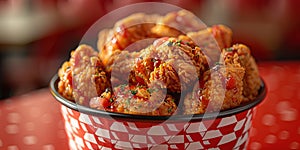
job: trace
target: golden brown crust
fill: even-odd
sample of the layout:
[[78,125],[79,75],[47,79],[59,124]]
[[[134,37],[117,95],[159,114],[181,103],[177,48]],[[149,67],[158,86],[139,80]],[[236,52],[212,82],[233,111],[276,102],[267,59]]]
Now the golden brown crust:
[[117,22],[112,30],[106,29],[100,32],[98,38],[98,48],[101,53],[99,53],[100,58],[106,66],[110,58],[115,52],[117,50],[123,50],[131,44],[137,41],[147,38],[154,38],[158,37],[156,34],[152,33],[150,29],[155,26],[156,21],[162,16],[156,15],[148,15],[140,13],[138,13],[127,17]]
[[64,97],[69,100],[74,100],[73,95],[72,78],[71,65],[69,61],[65,61],[67,62],[64,62],[60,69],[59,68],[58,75],[60,80],[58,84],[58,92]]
[[[149,78],[149,82],[155,84],[155,82],[163,82],[166,87],[166,88],[172,92],[177,92],[177,93],[181,92],[181,86],[180,81],[178,75],[174,69],[170,64],[166,63],[162,63],[152,71]],[[187,87],[182,87],[185,88]]]
[[223,50],[222,53],[223,58],[224,56],[224,61],[227,62],[234,61],[238,61],[245,70],[245,76],[243,80],[244,84],[244,89],[243,93],[245,102],[252,100],[254,100],[258,94],[258,91],[260,87],[260,80],[259,73],[256,62],[255,61],[251,54],[250,49],[246,46],[242,44],[236,44],[231,47]]
[[243,91],[243,84],[242,80],[244,76],[245,70],[241,66],[237,65],[228,64],[226,65],[217,65],[213,68],[204,73],[203,80],[200,81],[200,83],[196,84],[192,92],[188,93],[184,101],[184,106],[185,114],[199,114],[207,112],[211,112],[223,110],[235,107],[240,105],[243,99],[242,93]]
[[132,69],[131,75],[133,75],[131,80],[133,84],[146,85],[146,86],[157,80],[164,82],[168,89],[172,92],[180,93],[181,91],[185,91],[189,85],[200,77],[208,67],[208,63],[200,48],[196,47],[193,48],[186,43],[190,41],[184,41],[180,39],[176,38],[165,38],[156,40],[153,45],[147,48],[140,51],[140,55],[139,59]]
[[204,24],[198,20],[196,16],[189,12],[185,10],[181,10],[177,12],[173,12],[169,13],[164,16],[156,15],[149,15],[141,13],[134,14],[123,19],[119,21],[115,24],[114,28],[110,30],[106,29],[101,31],[98,36],[98,50],[102,53],[99,53],[100,58],[103,62],[105,66],[108,64],[110,57],[114,54],[116,50],[123,50],[131,44],[137,41],[149,38],[172,37],[177,37],[180,35],[190,32],[198,31],[205,28]]
[[131,84],[138,85],[146,85],[146,86],[150,84],[150,82],[149,80],[151,72],[153,72],[153,71],[155,67],[155,61],[157,61],[153,58],[147,57],[148,58],[138,59],[131,72],[131,78],[130,80]]
[[152,28],[151,27],[151,31],[159,37],[177,37],[180,35],[185,34],[189,32],[197,31],[205,28],[206,26],[200,21],[198,19],[195,15],[188,11],[184,10],[181,10],[177,12],[171,12],[160,18],[156,24],[157,25]]
[[121,85],[119,86],[114,88],[114,94],[115,94],[113,99],[112,110],[115,112],[131,114],[138,114],[147,115],[160,116],[171,115],[175,113],[176,113],[177,107],[174,98],[170,95],[165,95],[163,91],[161,89],[152,87],[153,88],[149,88],[142,86],[133,86],[129,87],[128,85]]
[[71,56],[70,61],[65,62],[60,69],[58,74],[60,79],[58,90],[62,95],[69,99],[74,100],[80,104],[87,105],[89,100],[93,97],[100,95],[106,88],[110,86],[109,80],[108,80],[106,72],[104,70],[103,65],[99,58],[97,57],[97,53],[94,49],[89,46],[85,45],[81,45],[74,51],[73,51]]
[[131,52],[131,53],[127,51],[119,51],[119,53],[115,53],[115,54],[111,59],[112,63],[110,66],[106,66],[106,71],[111,77],[111,81],[112,85],[126,84],[129,83],[132,77],[131,77],[130,73],[136,63],[136,61],[138,58],[140,54],[139,52]]
[[[223,25],[217,25],[207,28],[192,14],[187,11],[183,10],[176,12],[171,12],[164,16],[140,14],[135,14],[125,18],[116,23],[113,29],[106,29],[101,31],[98,36],[99,37],[98,44],[99,54],[92,48],[86,45],[81,45],[72,53],[69,61],[65,62],[59,70],[58,74],[60,79],[58,86],[59,93],[67,99],[74,100],[80,104],[84,105],[88,105],[93,108],[98,109],[123,113],[149,115],[168,115],[175,114],[179,102],[174,100],[174,95],[185,94],[183,113],[186,114],[198,114],[215,111],[229,109],[238,106],[243,102],[255,99],[258,93],[260,86],[260,80],[257,67],[254,58],[250,55],[250,50],[247,46],[240,44],[232,45],[232,33],[231,29]],[[194,85],[193,91],[189,86]],[[150,90],[154,85],[155,91]],[[199,83],[195,84],[199,79]]]
[[200,47],[205,55],[209,58],[210,58],[210,62],[211,66],[216,62],[219,61],[220,54],[222,49],[230,46],[232,42],[232,33],[231,29],[223,25],[214,25],[214,26],[195,32],[191,32],[187,33],[187,37],[194,41],[195,44]]
[[212,33],[218,44],[221,50],[225,48],[227,48],[231,46],[232,44],[232,34],[233,34],[231,29],[224,25],[213,25],[212,27],[207,29],[208,31]]

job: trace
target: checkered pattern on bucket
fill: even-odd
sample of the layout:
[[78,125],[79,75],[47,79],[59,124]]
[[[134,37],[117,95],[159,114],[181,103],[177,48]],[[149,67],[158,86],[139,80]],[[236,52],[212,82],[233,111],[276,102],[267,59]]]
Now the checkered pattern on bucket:
[[114,149],[175,149],[188,149],[192,150],[197,149],[243,149],[247,143],[249,128],[250,130],[252,115],[252,109],[243,112],[235,115],[210,121],[209,120],[200,122],[183,122],[163,123],[161,124],[153,122],[134,122],[122,120],[116,120],[109,118],[101,117],[97,117],[78,112],[68,108],[62,105],[61,109],[65,122],[66,131],[69,138],[69,145],[71,149],[99,149],[103,150]]

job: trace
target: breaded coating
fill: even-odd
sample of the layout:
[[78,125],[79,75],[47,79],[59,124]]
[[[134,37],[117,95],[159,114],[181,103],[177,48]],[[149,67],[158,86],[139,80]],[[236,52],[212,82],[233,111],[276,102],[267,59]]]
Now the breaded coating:
[[125,50],[123,51],[119,51],[119,53],[111,57],[112,64],[110,66],[106,66],[106,71],[110,76],[111,74],[111,82],[112,86],[116,86],[120,84],[128,84],[132,79],[131,71],[136,63],[138,58],[139,58],[139,52],[131,52],[131,53]]
[[120,85],[120,86],[114,88],[113,91],[114,95],[113,100],[111,107],[112,111],[121,113],[132,114],[146,115],[161,116],[171,115],[176,113],[177,107],[174,98],[170,95],[166,95],[166,94],[162,89],[155,87],[133,86],[124,85]]
[[105,71],[101,62],[97,55],[97,52],[90,47],[86,45],[80,45],[71,55],[70,61],[65,62],[59,71],[59,75],[60,79],[58,90],[62,95],[69,99],[74,100],[78,103],[84,105],[88,105],[90,99],[99,95],[104,92],[106,87],[110,86],[110,84]]
[[226,49],[223,49],[222,54],[225,63],[230,63],[234,61],[238,61],[241,65],[241,66],[245,68],[245,76],[243,80],[244,84],[244,89],[243,93],[244,97],[244,102],[251,101],[249,100],[254,100],[258,94],[261,82],[260,80],[259,73],[256,62],[251,54],[250,49],[246,46],[242,44],[236,44],[231,47]]
[[227,48],[230,47],[232,44],[232,34],[233,34],[231,29],[228,27],[224,25],[214,25],[206,30],[208,30],[208,31],[212,33],[214,37],[217,41],[217,42],[219,46],[221,51],[223,48]]
[[232,40],[232,33],[231,29],[226,26],[222,25],[215,25],[202,30],[201,30],[197,32],[191,32],[187,33],[187,37],[188,37],[198,46],[202,49],[204,54],[211,59],[211,66],[213,66],[215,62],[219,61],[220,54],[222,49],[226,48],[231,46]]
[[[207,68],[208,64],[206,58],[203,54],[199,48],[194,48],[194,49],[184,43],[184,41],[176,39],[177,38],[169,38],[168,41],[167,41],[160,45],[155,48],[151,57],[158,58],[158,59],[161,63],[165,63],[169,64],[161,67],[162,68],[169,68],[168,71],[172,70],[176,71],[171,74],[170,73],[168,73],[174,77],[171,78],[176,82],[170,83],[165,83],[166,85],[177,84],[181,84],[182,90],[184,91],[190,84],[191,83],[197,80],[199,76],[201,76]],[[175,89],[171,89],[171,91],[182,92]],[[173,75],[177,74],[178,77],[173,76]],[[174,69],[172,69],[171,68],[166,66],[170,66]],[[161,71],[163,70],[159,69],[157,69]],[[165,73],[161,73],[159,74],[163,74]],[[164,81],[163,78],[162,81]]]
[[[180,80],[178,76],[178,75],[174,69],[170,64],[166,63],[162,63],[151,72],[150,77],[149,79],[150,83],[154,84],[157,82],[163,82],[167,88],[169,90],[172,92],[177,92],[177,93],[181,92],[181,87]],[[186,89],[188,87],[183,87],[183,89]],[[182,86],[188,86],[186,85],[182,84],[184,85]]]
[[198,47],[192,48],[183,41],[175,38],[165,38],[156,40],[152,46],[145,49],[140,52],[140,59],[135,66],[132,71],[134,76],[133,83],[141,85],[147,85],[151,83],[156,80],[162,81],[168,88],[172,92],[176,92],[178,93],[187,89],[187,88],[192,82],[196,81],[201,74],[207,69],[208,65],[206,58]]
[[106,67],[106,71],[111,74],[111,79],[112,85],[117,86],[121,84],[143,85],[147,85],[149,84],[149,80],[150,74],[154,69],[154,58],[148,57],[146,56],[149,56],[151,52],[152,54],[153,47],[152,45],[148,46],[148,47],[137,52],[130,52],[126,50],[120,51],[119,50],[119,54],[115,55],[110,59],[112,59],[112,63],[111,65]]
[[59,79],[58,86],[58,92],[64,97],[69,100],[74,100],[73,95],[72,78],[71,63],[69,61],[65,61],[67,62],[64,62],[60,69],[59,68],[58,74],[60,81]]
[[133,14],[121,20],[116,23],[113,29],[105,29],[98,33],[98,41],[97,45],[99,52],[100,50],[99,56],[105,66],[108,64],[110,58],[116,50],[123,50],[131,44],[140,40],[151,38],[170,37],[177,37],[186,33],[200,30],[205,28],[205,26],[195,15],[188,11],[184,10],[179,10],[181,11],[168,13],[164,16],[156,15],[150,15],[142,13]]
[[132,71],[131,72],[131,79],[130,83],[134,85],[144,85],[146,86],[150,84],[150,82],[149,80],[151,72],[153,72],[154,68],[160,64],[158,64],[159,62],[154,58],[147,57],[143,59],[139,59],[135,65],[134,66]]
[[184,100],[184,114],[201,114],[207,112],[212,112],[232,108],[240,105],[243,99],[242,92],[243,94],[243,79],[245,71],[239,64],[230,64],[224,65],[218,64],[213,68],[204,73],[202,80],[197,84],[195,86],[193,91],[187,94]]
[[[58,91],[62,96],[79,104],[96,109],[107,111],[130,114],[162,116],[180,113],[187,114],[201,114],[207,112],[220,111],[236,107],[257,97],[261,83],[257,66],[249,48],[242,44],[232,45],[232,30],[224,25],[215,25],[208,27],[201,22],[194,14],[185,10],[180,10],[176,12],[171,12],[163,16],[155,14],[147,14],[141,13],[133,14],[117,22],[112,29],[105,29],[99,32],[97,44],[98,53],[91,46],[81,45],[71,53],[71,58],[62,65],[58,72],[59,78]],[[179,103],[178,96],[184,96],[184,101]],[[177,105],[183,103],[183,107],[177,112]]]
[[106,66],[112,54],[113,55],[115,50],[123,50],[131,44],[137,41],[147,38],[154,38],[158,37],[157,35],[151,32],[151,28],[155,26],[155,24],[161,16],[157,15],[149,15],[141,13],[137,13],[127,17],[119,21],[115,24],[114,28],[110,30],[108,29],[103,30],[99,33],[98,38],[98,43],[97,43],[99,51],[101,51],[101,53],[99,53],[100,58],[103,62]]
[[198,76],[201,76],[208,68],[209,67],[208,64],[210,58],[209,58],[206,56],[204,54],[201,48],[196,45],[195,44],[192,40],[187,37],[187,36],[182,35],[177,38],[169,38],[168,41],[167,45],[170,46],[170,41],[173,45],[171,46],[176,46],[182,51],[192,60],[193,64],[196,68]]
[[197,16],[196,16],[192,13],[186,10],[182,10],[175,12],[171,12],[162,17],[158,20],[157,25],[152,28],[151,31],[160,37],[177,37],[182,34],[186,34],[186,33],[200,30],[205,28],[206,27],[205,24],[200,21]]

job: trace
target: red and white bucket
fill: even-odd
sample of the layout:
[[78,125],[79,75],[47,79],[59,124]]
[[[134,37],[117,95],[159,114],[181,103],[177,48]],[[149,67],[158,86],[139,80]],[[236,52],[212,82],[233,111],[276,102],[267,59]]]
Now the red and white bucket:
[[175,115],[170,117],[160,116],[144,116],[123,114],[101,111],[78,105],[62,97],[57,91],[58,78],[55,76],[51,79],[50,88],[53,95],[61,104],[61,110],[65,123],[65,127],[69,142],[70,149],[102,149],[104,150],[115,149],[188,149],[192,150],[199,149],[244,149],[247,143],[248,138],[255,106],[263,100],[266,94],[266,90],[263,80],[262,82],[260,92],[257,99],[245,105],[228,110],[222,111],[216,114],[202,115]]

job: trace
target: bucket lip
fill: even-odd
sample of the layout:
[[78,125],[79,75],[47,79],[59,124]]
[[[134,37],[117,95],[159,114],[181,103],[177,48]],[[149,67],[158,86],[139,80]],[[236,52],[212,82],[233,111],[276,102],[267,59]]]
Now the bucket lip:
[[261,84],[259,91],[259,94],[256,99],[250,102],[244,104],[240,106],[230,109],[218,112],[207,113],[203,114],[183,115],[161,116],[156,116],[136,115],[128,114],[112,112],[100,110],[95,109],[77,104],[65,98],[58,93],[57,88],[58,83],[59,79],[57,74],[55,74],[52,78],[49,85],[50,91],[54,98],[63,105],[73,110],[83,113],[95,116],[106,117],[117,119],[129,120],[134,121],[150,121],[159,122],[168,120],[169,121],[187,121],[192,122],[196,121],[207,120],[217,118],[222,118],[238,114],[239,113],[253,108],[264,100],[266,93],[267,89],[264,81],[260,76]]

